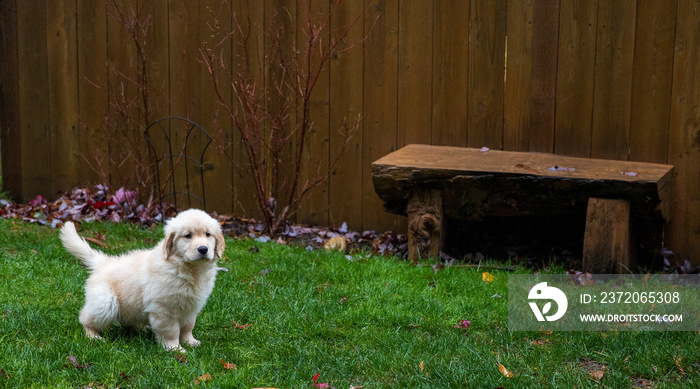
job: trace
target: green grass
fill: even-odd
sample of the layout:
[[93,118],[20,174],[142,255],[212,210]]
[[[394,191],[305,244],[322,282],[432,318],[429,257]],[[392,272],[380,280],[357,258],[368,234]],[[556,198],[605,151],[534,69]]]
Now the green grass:
[[[61,248],[56,230],[15,221],[0,220],[0,370],[0,387],[213,387],[246,388],[254,387],[313,388],[312,376],[320,372],[319,382],[327,382],[339,389],[357,385],[366,388],[597,387],[626,388],[646,381],[659,388],[700,386],[700,336],[696,333],[626,332],[566,332],[552,333],[507,331],[507,272],[493,271],[494,283],[482,282],[481,269],[447,268],[435,273],[431,266],[416,267],[390,258],[358,256],[353,263],[340,254],[292,248],[272,243],[229,240],[223,265],[230,270],[219,274],[214,292],[200,315],[194,333],[203,345],[188,349],[185,364],[155,343],[151,332],[134,333],[114,325],[103,341],[88,341],[77,318],[83,302],[83,285],[88,271]],[[105,234],[110,253],[147,246],[163,234],[159,228],[143,229],[125,224],[83,223],[82,235]],[[592,379],[589,372],[605,365],[605,373],[599,383]],[[513,378],[504,377],[498,370],[498,361],[514,374]],[[452,328],[462,319],[472,320],[468,330]],[[70,355],[89,367],[77,369],[66,358]],[[238,370],[225,370],[220,360],[237,364]],[[210,381],[194,384],[198,377],[211,374]],[[237,329],[233,321],[251,326]]]

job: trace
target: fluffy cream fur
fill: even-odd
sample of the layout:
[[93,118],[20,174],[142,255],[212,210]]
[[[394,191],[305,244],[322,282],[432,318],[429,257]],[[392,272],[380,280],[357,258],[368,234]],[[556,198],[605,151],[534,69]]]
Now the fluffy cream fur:
[[66,223],[59,234],[65,248],[83,262],[92,271],[85,285],[86,301],[79,318],[88,337],[96,338],[116,320],[123,325],[141,329],[149,325],[160,343],[167,349],[183,350],[180,344],[196,346],[201,343],[191,335],[196,318],[213,289],[216,275],[216,260],[222,256],[225,244],[220,224],[202,210],[190,209],[169,220],[164,227],[165,238],[152,249],[132,251],[119,256],[110,256],[91,248],[77,233],[73,222]]

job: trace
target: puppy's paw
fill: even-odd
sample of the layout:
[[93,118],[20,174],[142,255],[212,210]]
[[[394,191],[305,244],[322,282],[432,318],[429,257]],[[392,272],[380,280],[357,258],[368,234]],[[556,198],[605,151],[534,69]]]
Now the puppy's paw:
[[192,347],[196,347],[200,345],[201,343],[200,341],[192,337],[189,338],[184,340],[183,341],[184,344]]
[[173,343],[169,344],[164,343],[162,344],[165,349],[169,351],[173,351],[179,353],[186,353],[186,351],[183,347],[176,343],[172,344]]
[[103,340],[102,336],[96,331],[93,329],[89,327],[85,326],[84,328],[86,336],[90,339],[93,340]]

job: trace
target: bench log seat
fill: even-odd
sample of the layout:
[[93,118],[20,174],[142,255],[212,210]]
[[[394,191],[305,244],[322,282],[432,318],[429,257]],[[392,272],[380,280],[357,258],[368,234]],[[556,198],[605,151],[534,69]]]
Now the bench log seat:
[[532,152],[513,152],[471,148],[411,144],[391,153],[372,163],[372,173],[375,190],[389,212],[408,216],[409,259],[414,260],[428,256],[437,257],[442,249],[445,229],[444,218],[466,221],[482,220],[486,216],[554,215],[571,214],[586,209],[583,264],[584,270],[593,273],[621,272],[634,266],[634,242],[630,231],[631,215],[654,219],[662,218],[660,204],[672,175],[672,166],[639,162],[579,158]]

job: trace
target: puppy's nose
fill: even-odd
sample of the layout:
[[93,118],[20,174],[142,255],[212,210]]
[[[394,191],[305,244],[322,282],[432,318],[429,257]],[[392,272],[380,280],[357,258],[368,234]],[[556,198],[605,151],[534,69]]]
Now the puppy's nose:
[[208,251],[208,247],[206,246],[199,246],[197,249],[198,252],[202,255],[206,255]]

